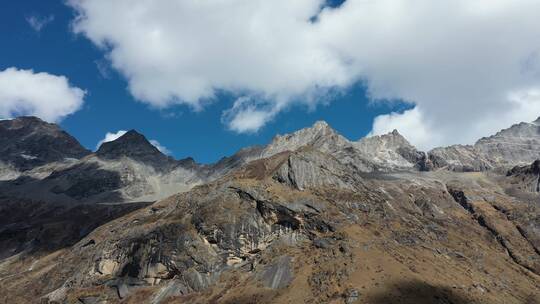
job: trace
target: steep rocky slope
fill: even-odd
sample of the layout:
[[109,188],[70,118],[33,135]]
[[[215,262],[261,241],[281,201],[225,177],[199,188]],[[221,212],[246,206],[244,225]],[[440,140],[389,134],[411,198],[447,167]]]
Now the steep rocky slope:
[[105,160],[119,160],[123,158],[129,158],[141,163],[142,163],[152,166],[161,171],[169,170],[177,164],[172,158],[165,155],[154,146],[141,134],[134,130],[130,130],[124,135],[113,141],[103,143],[95,153],[98,158]]
[[509,128],[502,130],[493,136],[485,137],[477,141],[474,145],[470,146],[457,145],[448,147],[432,149],[429,153],[429,158],[435,168],[442,168],[459,171],[483,171],[493,169],[499,167],[504,167],[529,164],[540,158],[540,118],[530,124],[524,122],[514,125]]
[[142,135],[132,130],[114,141],[105,143],[97,151],[78,160],[73,160],[68,163],[62,162],[55,162],[35,168],[28,173],[18,176],[10,181],[6,181],[0,184],[0,189],[11,196],[27,199],[77,203],[82,202],[105,202],[150,201],[169,196],[180,191],[184,191],[202,182],[201,169],[192,159],[176,160],[163,154]]
[[354,167],[359,171],[366,172],[381,171],[386,172],[399,170],[424,169],[424,153],[418,151],[403,137],[397,131],[384,135],[364,138],[354,142],[348,140],[333,129],[325,121],[318,121],[311,127],[302,129],[291,134],[277,135],[267,146],[244,149],[230,158],[226,158],[213,166],[227,172],[251,161],[269,157],[287,151],[295,151],[301,148],[308,146],[333,156],[343,163]]
[[22,172],[51,163],[67,161],[75,159],[79,159],[91,153],[81,146],[78,141],[54,124],[47,123],[35,117],[20,117],[12,120],[0,120],[0,180],[10,179],[18,177]]
[[1,293],[6,301],[74,303],[236,303],[537,303],[540,299],[540,256],[531,237],[540,210],[537,203],[529,202],[500,192],[507,177],[503,175],[491,176],[484,173],[383,173],[366,175],[338,162],[333,156],[308,147],[295,152],[285,152],[254,162],[214,182],[197,187],[111,221],[85,236],[75,244],[50,253],[18,255],[4,260],[0,266]]
[[388,171],[415,169],[423,171],[431,169],[426,163],[426,154],[419,151],[412,145],[396,130],[388,134],[379,136],[367,137],[357,141],[354,145],[360,152],[366,160],[374,164],[379,168]]
[[[482,151],[477,146],[445,148],[439,159],[418,151],[397,132],[351,142],[321,121],[312,126],[289,135],[278,136],[267,146],[247,148],[213,165],[198,165],[191,159],[177,161],[162,154],[141,135],[132,131],[71,164],[64,165],[43,178],[19,177],[0,186],[0,303],[384,303],[521,303],[540,304],[540,195],[538,188],[540,161],[526,161],[535,158],[534,152],[510,152],[516,145],[506,148],[497,134],[497,152]],[[514,141],[535,142],[535,132],[503,132]],[[486,167],[476,164],[479,155],[485,155]],[[32,200],[22,198],[21,193],[31,193]],[[155,202],[134,202],[154,199],[169,196]]]

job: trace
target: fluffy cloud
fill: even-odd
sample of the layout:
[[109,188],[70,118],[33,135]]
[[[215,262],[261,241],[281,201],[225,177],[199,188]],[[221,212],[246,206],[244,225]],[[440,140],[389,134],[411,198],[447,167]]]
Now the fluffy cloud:
[[222,116],[222,121],[228,125],[229,129],[240,133],[255,132],[273,118],[280,110],[282,104],[274,102],[270,102],[254,97],[243,96],[236,100],[232,108],[224,112]]
[[45,17],[41,17],[36,15],[32,15],[32,16],[25,17],[27,22],[34,31],[39,32],[46,26],[50,23],[54,21],[55,17],[52,15]]
[[0,72],[0,118],[7,118],[22,115],[30,115],[37,116],[45,120],[53,122],[58,121],[80,109],[86,92],[70,85],[67,77],[53,75],[46,73],[36,73],[31,70],[22,70],[15,68],[9,68]]
[[70,0],[69,4],[77,11],[78,16],[74,23],[74,31],[82,34],[104,49],[114,68],[128,78],[130,91],[137,99],[158,107],[181,103],[200,109],[220,91],[231,92],[240,98],[223,116],[230,129],[240,132],[254,132],[291,104],[302,103],[313,106],[320,102],[329,90],[345,90],[354,83],[365,83],[372,100],[402,100],[415,105],[414,110],[382,116],[375,120],[372,133],[376,134],[397,128],[414,143],[426,148],[442,144],[472,142],[475,138],[489,134],[516,121],[534,120],[538,114],[540,79],[540,20],[537,16],[540,6],[538,0],[381,0],[374,1],[348,0],[336,8],[324,7],[325,0],[232,0],[210,1],[141,0],[136,3],[129,0]]
[[[100,140],[96,146],[96,150],[104,143],[113,141],[119,138],[127,133],[127,131],[125,130],[120,130],[114,133],[108,132],[107,132],[105,136],[102,140]],[[150,143],[154,146],[161,152],[164,154],[169,155],[172,153],[169,149],[162,145],[156,140],[149,140]]]

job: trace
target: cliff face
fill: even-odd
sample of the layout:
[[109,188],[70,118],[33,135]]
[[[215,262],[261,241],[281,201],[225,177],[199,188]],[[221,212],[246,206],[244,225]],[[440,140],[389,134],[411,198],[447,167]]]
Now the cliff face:
[[[268,146],[248,148],[213,165],[199,165],[190,159],[178,161],[161,154],[136,132],[104,146],[95,153],[56,170],[42,179],[25,176],[1,184],[0,205],[0,302],[13,303],[492,303],[540,303],[540,195],[538,188],[540,169],[538,161],[511,167],[534,157],[534,153],[508,152],[515,146],[504,148],[507,139],[534,143],[534,132],[520,130],[505,133],[506,140],[482,139],[476,146],[458,146],[433,151],[427,155],[418,151],[397,132],[351,142],[320,121],[310,128],[275,138]],[[144,198],[151,198],[155,192],[155,202],[133,203]],[[24,200],[23,195],[38,197],[42,200]]]

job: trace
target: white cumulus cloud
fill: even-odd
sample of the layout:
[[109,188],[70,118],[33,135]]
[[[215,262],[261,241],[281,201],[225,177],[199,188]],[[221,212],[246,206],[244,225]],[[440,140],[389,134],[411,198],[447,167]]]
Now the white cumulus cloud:
[[222,121],[228,125],[229,129],[241,133],[246,133],[255,132],[258,130],[274,117],[279,111],[282,104],[274,102],[268,102],[263,99],[258,99],[255,97],[244,96],[237,99],[231,109],[225,111],[222,116]]
[[199,110],[222,90],[240,97],[234,106],[223,114],[223,120],[229,128],[238,132],[254,132],[290,105],[300,103],[314,106],[322,101],[329,90],[347,90],[353,83],[365,83],[371,100],[401,100],[413,104],[414,110],[382,116],[375,120],[372,135],[398,128],[413,143],[426,148],[441,144],[468,143],[517,121],[534,120],[538,114],[540,79],[540,2],[536,0],[346,0],[339,8],[324,7],[325,0],[230,0],[210,1],[188,0],[143,0],[135,2],[128,0],[70,0],[69,5],[75,9],[78,15],[74,23],[74,31],[84,35],[104,50],[113,67],[127,78],[131,94],[140,101],[159,107],[182,103]]
[[53,75],[46,73],[37,73],[31,70],[23,70],[15,68],[8,68],[0,72],[0,118],[8,118],[21,115],[30,115],[37,116],[45,120],[52,122],[56,122],[80,109],[84,101],[85,91],[79,88],[70,85],[67,77]]
[[[104,138],[98,142],[96,146],[96,150],[104,143],[113,141],[121,137],[127,133],[127,131],[125,130],[120,130],[116,132],[107,132]],[[149,140],[149,142],[161,152],[164,154],[169,155],[173,153],[167,148],[159,143],[159,141],[155,140]]]

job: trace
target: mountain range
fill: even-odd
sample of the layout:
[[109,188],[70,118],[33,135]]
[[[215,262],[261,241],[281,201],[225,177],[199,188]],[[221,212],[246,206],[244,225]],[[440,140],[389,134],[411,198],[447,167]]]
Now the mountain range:
[[213,164],[200,164],[191,158],[177,160],[162,153],[134,129],[115,140],[104,143],[94,152],[85,149],[76,139],[57,126],[32,116],[0,121],[0,301],[7,303],[440,303],[540,303],[540,120],[519,123],[469,145],[455,145],[420,152],[398,132],[351,141],[322,121],[291,134],[278,135],[265,146],[247,147]]
[[254,160],[266,158],[287,151],[294,151],[307,146],[335,157],[339,162],[352,167],[359,172],[437,171],[446,170],[465,172],[481,172],[498,168],[529,164],[540,158],[540,119],[532,123],[521,123],[479,140],[473,145],[458,145],[436,148],[426,153],[419,151],[396,130],[388,134],[364,138],[357,141],[350,141],[339,134],[325,122],[319,121],[312,126],[287,135],[277,136],[266,146],[248,147],[211,165],[198,164],[191,158],[176,160],[163,154],[141,134],[133,129],[114,141],[103,143],[94,154],[81,146],[77,140],[55,125],[47,123],[35,117],[21,117],[16,119],[0,121],[0,144],[3,148],[0,155],[0,180],[13,182],[15,191],[28,198],[51,196],[60,201],[105,202],[136,201],[161,199],[178,192],[187,190],[197,185],[215,180]]

